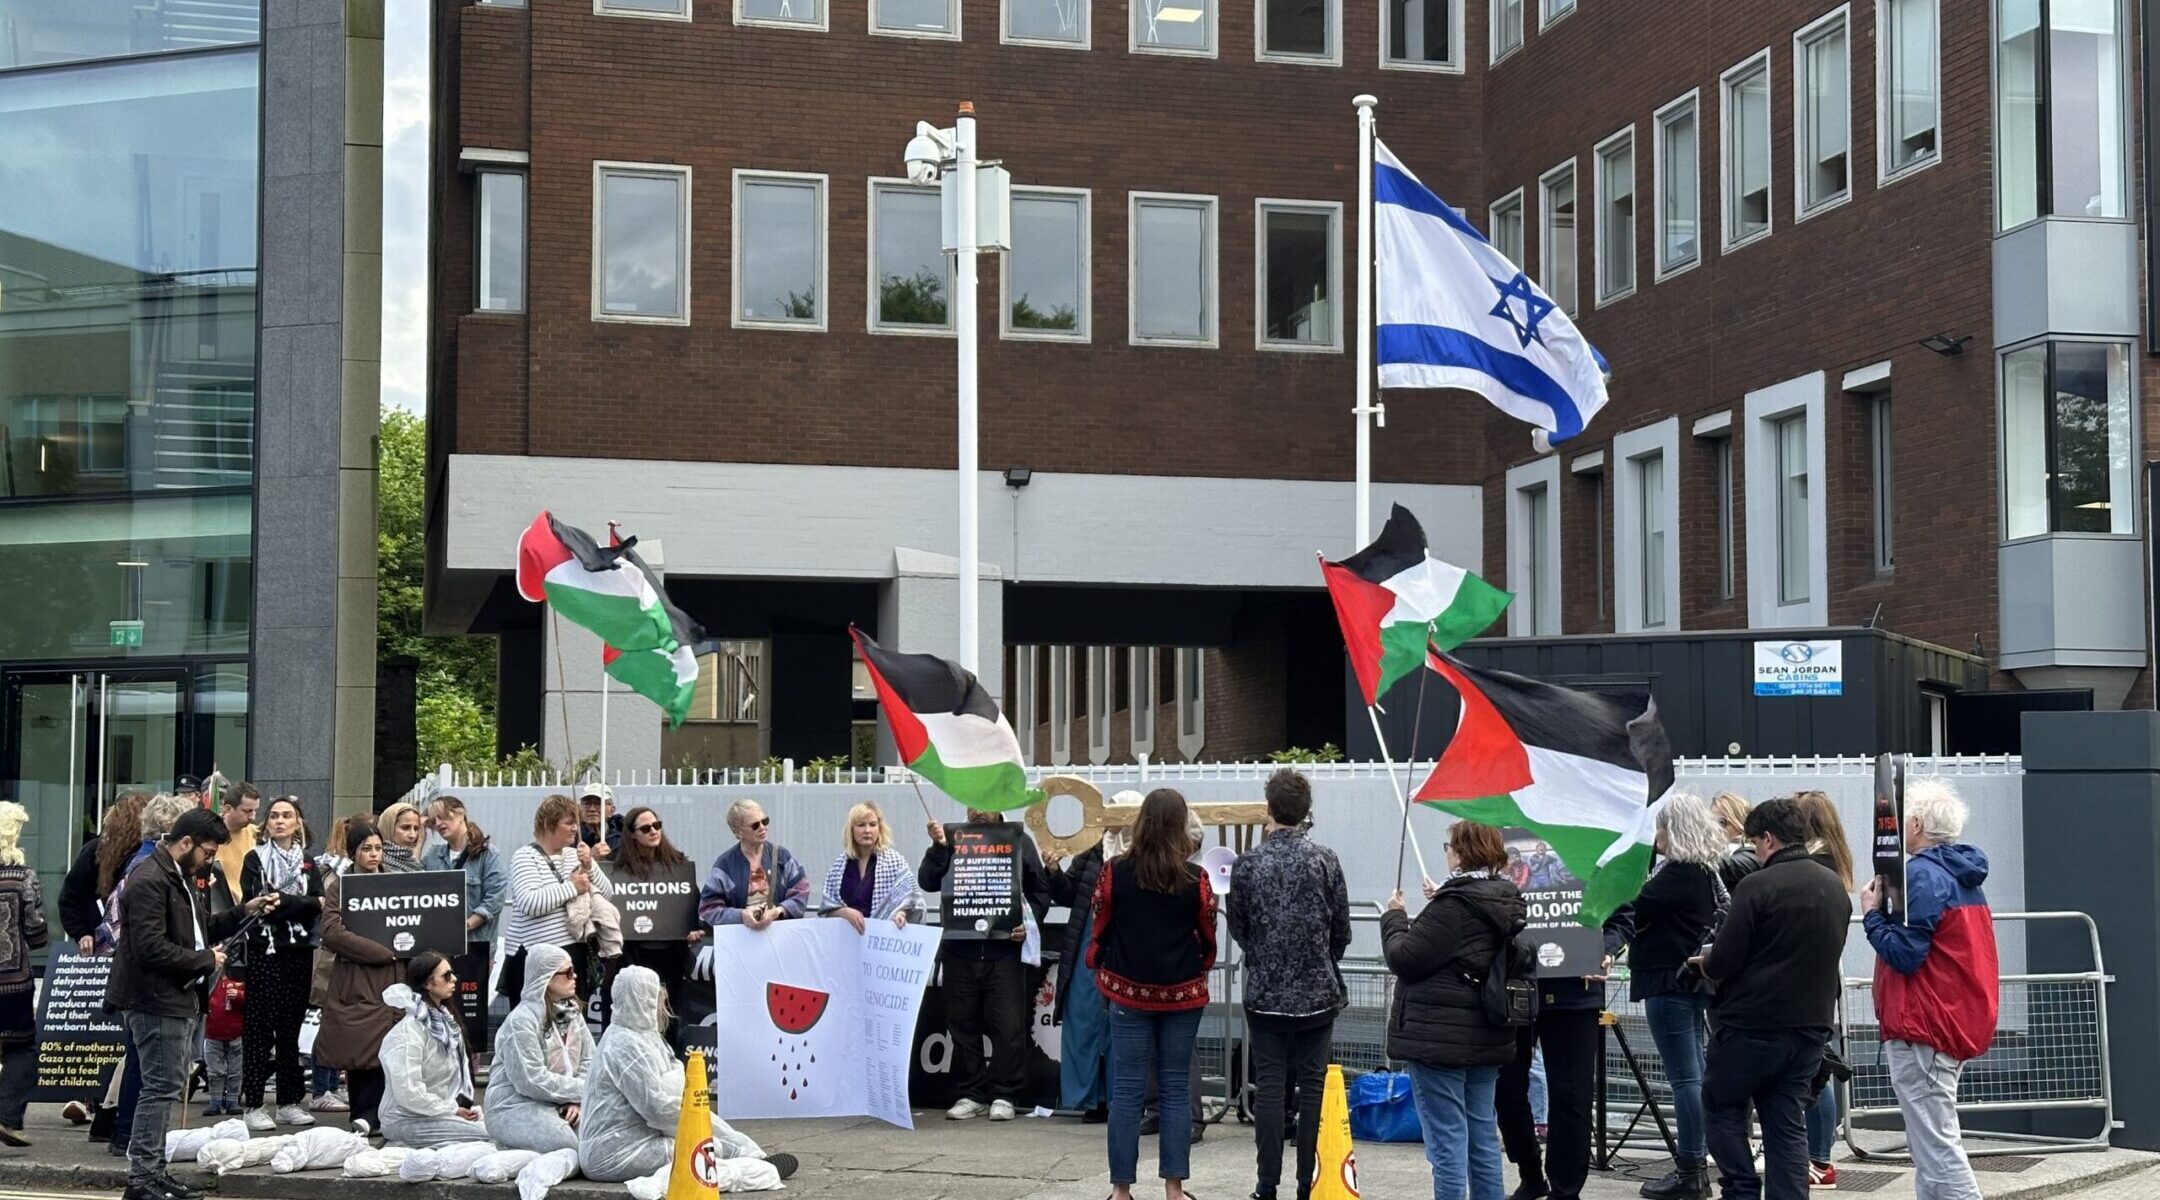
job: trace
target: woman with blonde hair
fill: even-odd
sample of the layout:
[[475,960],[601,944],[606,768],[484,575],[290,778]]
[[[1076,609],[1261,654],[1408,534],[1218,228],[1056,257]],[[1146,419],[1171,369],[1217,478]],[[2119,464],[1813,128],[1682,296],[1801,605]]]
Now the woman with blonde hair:
[[1635,933],[1631,943],[1631,996],[1644,1004],[1648,1025],[1674,1093],[1676,1154],[1673,1171],[1640,1189],[1647,1200],[1705,1200],[1711,1194],[1702,1093],[1707,997],[1699,973],[1682,969],[1714,933],[1731,896],[1717,869],[1728,852],[1723,829],[1712,807],[1693,794],[1671,793],[1658,816],[1655,848],[1663,860],[1635,901]]
[[1711,800],[1710,805],[1726,844],[1726,853],[1717,865],[1717,870],[1728,892],[1744,877],[1760,867],[1761,863],[1745,839],[1744,827],[1751,805],[1744,797],[1729,791],[1718,794]]
[[28,1099],[35,1077],[34,971],[31,962],[32,952],[43,948],[47,941],[47,926],[37,874],[28,867],[19,841],[30,814],[21,804],[0,801],[0,1142],[20,1148],[31,1144],[22,1132]]
[[408,802],[401,801],[391,805],[380,814],[378,828],[384,840],[383,870],[390,873],[408,873],[422,870],[421,855],[426,832],[424,815],[418,807]]
[[606,875],[595,869],[590,848],[579,841],[579,805],[567,795],[550,794],[535,808],[533,840],[513,853],[501,936],[502,956],[497,991],[515,1003],[523,1001],[526,947],[540,943],[565,948],[577,973],[579,998],[589,997],[599,977],[592,947],[573,931],[571,908],[578,897],[613,893]]
[[865,932],[867,920],[889,920],[897,927],[903,927],[912,919],[920,919],[923,905],[914,872],[905,858],[891,846],[890,831],[876,805],[866,802],[856,804],[848,813],[843,836],[843,853],[833,862],[826,875],[818,912],[847,920],[858,934]]
[[[1817,789],[1798,792],[1794,798],[1811,830],[1806,850],[1811,858],[1834,871],[1849,894],[1855,889],[1854,857],[1838,811],[1827,794]],[[1811,1187],[1835,1188],[1837,1170],[1832,1162],[1839,1119],[1839,1099],[1835,1082],[1826,1084],[1810,1103],[1806,1113]]]

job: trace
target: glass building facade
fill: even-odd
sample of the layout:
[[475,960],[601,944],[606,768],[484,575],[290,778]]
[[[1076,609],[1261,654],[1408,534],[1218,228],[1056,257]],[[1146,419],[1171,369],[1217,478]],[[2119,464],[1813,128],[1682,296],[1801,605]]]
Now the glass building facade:
[[256,0],[167,0],[151,7],[117,0],[0,0],[0,560],[16,583],[0,631],[0,792],[31,809],[27,843],[41,872],[60,872],[104,802],[132,790],[168,789],[179,774],[246,776],[258,356],[261,22]]

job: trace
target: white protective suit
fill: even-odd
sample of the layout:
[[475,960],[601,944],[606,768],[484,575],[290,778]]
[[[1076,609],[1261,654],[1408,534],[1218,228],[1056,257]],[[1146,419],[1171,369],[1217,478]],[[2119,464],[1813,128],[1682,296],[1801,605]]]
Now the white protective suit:
[[503,1148],[545,1152],[578,1148],[578,1134],[558,1113],[558,1106],[581,1103],[595,1046],[575,1000],[565,1006],[550,1002],[545,995],[553,976],[571,960],[564,948],[546,944],[528,945],[521,1002],[507,1016],[497,1032],[484,1117],[488,1138]]
[[[662,1035],[659,1014],[662,987],[657,975],[647,968],[632,966],[620,970],[612,986],[613,1020],[600,1043],[595,1061],[588,1071],[579,1130],[578,1156],[581,1173],[594,1181],[621,1183],[666,1167],[672,1162],[673,1144],[684,1088],[684,1066]],[[722,1159],[766,1157],[757,1145],[715,1116],[712,1121],[716,1151]]]
[[[385,1035],[378,1056],[385,1075],[385,1093],[380,1105],[383,1135],[389,1144],[413,1149],[434,1148],[477,1140],[485,1133],[482,1123],[457,1117],[458,1097],[472,1097],[475,1093],[464,1048],[449,1050],[430,1037],[418,1019],[408,1015]],[[383,992],[384,1004],[409,1013],[416,1001],[415,993],[404,984],[395,984]]]

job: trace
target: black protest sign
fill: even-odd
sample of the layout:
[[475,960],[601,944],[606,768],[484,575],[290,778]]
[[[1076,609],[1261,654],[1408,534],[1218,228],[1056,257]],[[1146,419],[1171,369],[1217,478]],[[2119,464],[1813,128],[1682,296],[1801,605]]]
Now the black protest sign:
[[959,938],[1008,938],[1021,924],[1023,827],[1012,823],[954,824],[945,828],[953,858],[944,879],[941,906],[941,923],[947,937]]
[[1584,885],[1567,867],[1550,844],[1531,831],[1514,827],[1503,832],[1508,857],[1507,876],[1523,895],[1528,919],[1524,935],[1537,949],[1538,977],[1577,977],[1603,975],[1604,940],[1602,930],[1579,924]]
[[458,871],[348,873],[341,879],[343,923],[348,931],[384,946],[401,958],[410,958],[430,949],[454,956],[466,953],[466,873]]
[[35,1063],[35,1085],[28,1099],[34,1102],[62,1102],[103,1093],[105,1075],[124,1059],[125,1034],[118,1014],[105,1012],[104,1001],[112,960],[109,956],[83,956],[70,949],[57,951],[47,969],[39,1005]]
[[696,924],[699,889],[696,866],[686,861],[672,867],[660,866],[649,879],[637,876],[619,867],[607,870],[612,889],[611,898],[620,913],[622,932],[627,941],[654,942],[675,942],[684,940]]
[[1887,919],[1902,922],[1904,918],[1906,885],[1905,819],[1904,812],[1905,756],[1886,753],[1878,756],[1875,771],[1875,799],[1872,829],[1873,874],[1881,880],[1879,909]]

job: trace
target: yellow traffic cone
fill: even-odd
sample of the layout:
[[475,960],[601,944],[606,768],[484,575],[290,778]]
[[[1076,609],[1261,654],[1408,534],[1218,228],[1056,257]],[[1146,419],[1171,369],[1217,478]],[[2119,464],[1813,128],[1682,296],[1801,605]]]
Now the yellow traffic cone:
[[706,1060],[703,1051],[691,1051],[686,1068],[684,1091],[675,1135],[673,1161],[665,1200],[718,1200],[717,1161],[713,1135]]
[[1356,1200],[1359,1196],[1355,1158],[1348,1113],[1345,1083],[1341,1066],[1331,1064],[1328,1068],[1320,1113],[1320,1124],[1317,1137],[1317,1159],[1310,1200]]

